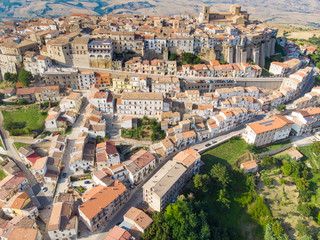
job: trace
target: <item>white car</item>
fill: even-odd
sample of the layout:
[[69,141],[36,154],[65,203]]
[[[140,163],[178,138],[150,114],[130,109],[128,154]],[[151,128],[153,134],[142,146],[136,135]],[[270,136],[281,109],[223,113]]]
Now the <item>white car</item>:
[[39,139],[34,142],[38,143],[42,142],[42,139]]

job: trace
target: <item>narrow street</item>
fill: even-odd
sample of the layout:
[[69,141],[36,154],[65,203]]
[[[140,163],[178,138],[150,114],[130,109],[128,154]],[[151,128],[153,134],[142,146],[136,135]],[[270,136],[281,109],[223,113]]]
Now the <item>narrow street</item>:
[[[85,231],[81,231],[79,239],[102,240],[106,237],[108,233],[115,225],[123,220],[123,215],[132,207],[138,206],[143,200],[143,191],[142,186],[162,167],[166,162],[174,157],[178,153],[188,147],[183,148],[178,151],[168,156],[157,165],[152,171],[136,188],[132,190],[128,202],[119,209],[118,212],[113,215],[105,225],[101,226],[100,230],[94,233],[90,233],[88,229],[86,229],[84,225],[82,228]],[[216,143],[208,148],[211,148],[215,145],[227,140],[234,136],[238,135],[244,132],[245,128],[245,125],[242,125],[228,132],[224,133],[220,136],[216,137],[201,143],[196,144],[192,146],[187,146],[197,150],[206,149],[205,145],[212,142],[212,141],[216,141]],[[259,115],[251,121],[254,121],[263,119],[265,115]]]
[[69,162],[71,154],[72,153],[76,138],[77,138],[80,132],[80,126],[83,120],[85,114],[85,110],[87,106],[89,103],[87,98],[89,94],[88,90],[84,95],[83,97],[83,101],[80,109],[80,113],[76,121],[73,126],[72,131],[72,133],[67,136],[67,144],[65,152],[62,161],[62,165],[64,165],[63,173],[66,173],[66,175],[64,178],[62,174],[58,181],[56,190],[56,194],[64,192],[67,189],[68,181],[69,176],[73,174],[69,167]]

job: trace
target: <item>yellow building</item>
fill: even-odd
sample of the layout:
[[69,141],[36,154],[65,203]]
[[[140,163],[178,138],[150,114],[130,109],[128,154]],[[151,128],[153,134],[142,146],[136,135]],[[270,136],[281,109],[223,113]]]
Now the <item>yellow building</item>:
[[37,217],[38,215],[38,210],[27,193],[25,192],[21,192],[17,194],[2,208],[4,212],[7,216],[12,217],[12,218],[18,215],[22,215],[29,216],[33,218]]
[[119,78],[117,79],[113,79],[113,91],[117,93],[128,92],[135,92],[139,91],[140,87],[139,80],[130,80],[126,78]]

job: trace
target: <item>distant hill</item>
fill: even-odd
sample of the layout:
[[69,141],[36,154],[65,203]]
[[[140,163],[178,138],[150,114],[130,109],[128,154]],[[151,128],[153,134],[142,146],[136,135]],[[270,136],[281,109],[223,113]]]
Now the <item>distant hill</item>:
[[319,26],[320,22],[320,13],[319,15],[320,4],[320,0],[310,0],[306,1],[294,0],[257,0],[253,1],[247,0],[238,0],[240,1],[230,0],[217,1],[211,0],[150,0],[146,1],[142,0],[0,0],[0,18],[27,18],[47,16],[53,17],[70,15],[70,13],[85,13],[101,16],[108,13],[126,13],[130,14],[135,13],[153,15],[172,15],[185,12],[193,14],[198,14],[204,4],[210,6],[216,11],[223,11],[227,10],[229,4],[238,3],[251,14],[252,18],[279,23],[298,23],[313,26]]

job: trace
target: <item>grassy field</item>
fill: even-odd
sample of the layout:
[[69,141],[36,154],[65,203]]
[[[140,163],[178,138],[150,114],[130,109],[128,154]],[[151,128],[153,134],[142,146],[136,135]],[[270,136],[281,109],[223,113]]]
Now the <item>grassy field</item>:
[[25,123],[25,127],[31,129],[32,131],[42,129],[44,124],[45,118],[47,117],[47,113],[43,112],[40,112],[38,106],[29,106],[31,107],[27,107],[11,110],[3,110],[2,112],[4,119],[4,126],[6,126],[6,124],[10,122],[14,122]]
[[1,168],[0,170],[0,181],[4,179],[7,175],[6,174]]
[[224,165],[229,165],[227,164],[233,165],[238,158],[246,152],[248,144],[244,140],[240,139],[237,139],[235,140],[231,140],[224,143],[202,154],[202,159],[205,163],[204,168],[204,172],[208,172],[212,167],[215,163],[220,163]]
[[[252,196],[248,186],[248,182],[245,176],[237,170],[234,170],[233,183],[229,191],[230,195],[230,207],[227,211],[222,211],[217,204],[218,195],[214,192],[207,194],[206,198],[208,202],[208,211],[209,217],[214,223],[222,226],[237,235],[236,239],[247,239],[245,240],[263,239],[263,227],[255,220],[252,217],[249,213],[252,206],[253,206],[254,202],[248,204],[249,200]],[[213,165],[219,163],[223,164],[223,165],[235,167],[236,161],[246,153],[249,151],[247,149],[248,145],[243,139],[233,139],[222,144],[202,154],[201,160],[204,161],[204,173],[209,173]]]
[[5,150],[2,140],[1,138],[0,140],[0,147],[1,147]]
[[292,143],[288,140],[287,141],[281,142],[274,144],[264,147],[262,147],[257,149],[256,153],[261,153],[269,151],[280,148],[284,146],[286,146]]
[[13,143],[14,145],[17,149],[18,150],[22,147],[27,146],[31,145],[30,144],[19,142],[15,142]]

